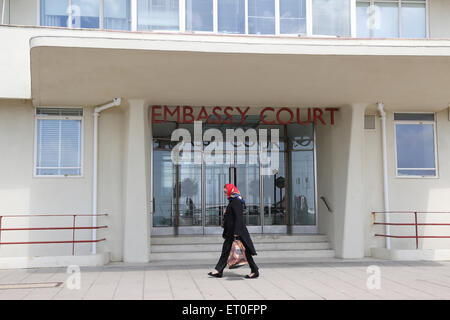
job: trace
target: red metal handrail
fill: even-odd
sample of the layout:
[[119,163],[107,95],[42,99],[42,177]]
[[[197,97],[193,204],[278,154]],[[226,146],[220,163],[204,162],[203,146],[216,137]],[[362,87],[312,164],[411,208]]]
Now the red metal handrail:
[[[108,228],[106,225],[93,227],[76,227],[76,217],[86,217],[90,216],[95,217],[104,216],[108,216],[108,214],[42,214],[38,214],[36,215],[0,215],[0,245],[36,244],[51,244],[68,243],[72,243],[72,255],[76,254],[75,253],[75,243],[95,243],[107,240],[105,238],[93,240],[75,240],[75,230],[97,229],[101,229]],[[1,242],[2,231],[41,231],[44,230],[73,230],[72,235],[72,241],[39,241],[17,242]],[[72,227],[47,227],[35,228],[37,227],[29,228],[2,228],[2,223],[4,222],[4,218],[22,218],[25,217],[73,217],[73,222]]]
[[[393,238],[416,238],[416,250],[419,246],[419,238],[450,238],[450,236],[418,236],[418,226],[450,226],[450,223],[418,223],[417,215],[421,213],[432,214],[450,214],[450,212],[440,211],[384,211],[380,212],[372,212],[373,220],[373,225],[377,225],[408,226],[415,226],[415,236],[399,236],[383,234],[375,234],[374,236],[386,237]],[[376,213],[389,214],[393,213],[408,214],[414,214],[414,219],[415,219],[414,223],[394,223],[376,222]]]

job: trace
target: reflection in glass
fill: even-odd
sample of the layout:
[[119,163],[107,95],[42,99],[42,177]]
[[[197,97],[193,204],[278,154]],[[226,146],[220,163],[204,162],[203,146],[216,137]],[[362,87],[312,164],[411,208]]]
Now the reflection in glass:
[[312,12],[313,34],[318,35],[347,36],[350,36],[350,0],[312,0]]
[[396,124],[397,161],[397,166],[399,175],[427,175],[432,176],[436,175],[434,132],[434,124]]
[[279,157],[279,170],[270,176],[266,175],[262,176],[264,189],[264,225],[286,225],[286,196],[287,180],[284,163],[285,158],[283,150],[280,150]]
[[218,0],[218,30],[220,33],[243,34],[245,33],[245,4],[244,0]]
[[155,140],[153,156],[153,176],[155,208],[153,219],[153,226],[157,227],[164,226],[174,226],[174,222],[176,206],[175,205],[176,201],[175,194],[175,179],[176,169],[172,162],[171,157],[170,144],[163,141],[159,141]]
[[68,17],[68,0],[40,0],[40,22],[41,26],[50,26],[63,27],[67,27]]
[[72,0],[72,27],[77,28],[99,28],[99,0]]
[[189,164],[182,164],[178,166],[179,173],[179,177],[178,181],[179,185],[179,199],[178,203],[179,207],[179,226],[189,226],[202,225],[201,202],[201,165]]
[[401,8],[402,34],[402,38],[426,38],[426,12],[425,3],[421,4],[407,3],[403,3]]
[[375,13],[377,16],[377,23],[374,29],[374,37],[381,38],[398,38],[399,36],[398,8],[398,4],[394,3],[389,3],[375,2]]
[[130,30],[131,21],[130,6],[130,0],[104,0],[104,29],[117,30]]
[[306,34],[306,0],[280,0],[280,34]]
[[244,198],[246,203],[244,210],[244,218],[246,225],[261,225],[260,212],[260,200],[259,193],[260,189],[259,184],[259,164],[249,164],[239,164],[235,165],[236,169],[236,181],[235,185],[239,190]]
[[206,204],[206,226],[220,226],[222,222],[224,208],[229,204],[223,191],[225,184],[230,182],[229,169],[229,165],[223,164],[224,165],[214,164],[205,165],[206,182],[205,190]]
[[138,10],[138,30],[179,30],[179,0],[159,0],[155,1],[149,0],[137,0]]
[[305,126],[294,124],[289,124],[287,130],[288,134],[289,166],[290,178],[289,182],[290,202],[290,224],[295,225],[316,225],[315,190],[314,143],[314,128],[312,124]]
[[249,34],[275,34],[275,7],[274,0],[248,0],[248,30]]
[[209,0],[186,0],[186,30],[193,31],[213,31],[213,1]]
[[356,9],[357,37],[360,38],[367,38],[371,37],[370,32],[370,3],[368,2],[357,2],[356,5]]

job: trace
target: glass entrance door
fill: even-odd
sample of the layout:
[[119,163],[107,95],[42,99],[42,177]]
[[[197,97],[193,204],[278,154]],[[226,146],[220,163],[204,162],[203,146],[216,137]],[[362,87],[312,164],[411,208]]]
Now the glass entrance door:
[[[274,170],[271,175],[261,175],[262,166],[258,149],[251,156],[258,161],[250,161],[250,151],[246,152],[244,163],[238,163],[236,153],[233,163],[216,164],[205,160],[202,164],[186,163],[176,165],[172,162],[171,153],[177,142],[170,141],[170,133],[178,126],[165,124],[157,129],[153,128],[152,171],[153,208],[152,231],[153,235],[186,234],[221,234],[224,210],[228,203],[222,189],[227,182],[235,184],[245,199],[244,220],[250,233],[317,233],[315,146],[313,125],[299,125],[293,124],[277,127],[280,131],[278,170]],[[258,126],[257,128],[270,128],[275,126]],[[193,128],[186,127],[189,131]],[[202,160],[204,155],[201,150]]]

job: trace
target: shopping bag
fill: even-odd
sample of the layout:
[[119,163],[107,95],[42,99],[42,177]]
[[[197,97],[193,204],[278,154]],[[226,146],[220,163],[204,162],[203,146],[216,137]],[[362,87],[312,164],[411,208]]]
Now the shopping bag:
[[231,250],[227,262],[229,269],[233,269],[238,268],[248,263],[245,254],[245,248],[241,241],[237,239],[236,238],[233,242]]

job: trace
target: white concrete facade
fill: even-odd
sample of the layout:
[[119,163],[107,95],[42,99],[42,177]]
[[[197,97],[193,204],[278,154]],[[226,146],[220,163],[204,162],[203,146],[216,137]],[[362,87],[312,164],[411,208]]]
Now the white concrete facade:
[[[385,248],[385,238],[374,237],[371,212],[384,210],[382,144],[381,128],[376,103],[383,101],[387,115],[387,156],[390,209],[396,211],[450,211],[450,121],[449,114],[450,94],[447,88],[450,78],[450,8],[446,1],[430,0],[429,5],[429,39],[411,39],[305,38],[207,35],[154,32],[122,32],[41,27],[36,26],[37,6],[25,6],[26,1],[10,1],[9,6],[9,25],[0,25],[0,178],[0,215],[37,214],[82,214],[92,214],[93,136],[93,108],[117,97],[122,97],[122,106],[101,112],[99,123],[98,213],[107,213],[109,217],[99,217],[98,225],[107,224],[108,228],[97,231],[97,237],[108,239],[97,244],[97,253],[109,253],[111,261],[148,262],[150,254],[152,197],[150,185],[152,170],[150,152],[152,144],[151,105],[229,106],[249,106],[256,112],[264,107],[339,107],[334,126],[318,125],[316,129],[317,159],[317,198],[324,196],[334,210],[330,212],[318,198],[318,232],[327,235],[338,258],[360,258],[374,254],[371,248]],[[83,107],[82,177],[34,177],[35,107]],[[438,176],[434,178],[399,178],[396,174],[394,112],[435,112]],[[69,256],[72,244],[0,246],[0,258]],[[2,241],[37,241],[71,239],[66,231],[48,231],[38,235],[22,231],[15,233],[2,233]],[[422,239],[421,249],[450,249],[450,239]],[[22,219],[21,226],[67,225],[71,220],[38,220]],[[396,250],[416,248],[414,239],[391,239],[391,247]],[[377,115],[375,130],[364,129],[364,115]],[[76,255],[91,255],[91,243],[76,244]],[[450,235],[450,227],[425,227],[430,234]],[[410,227],[393,227],[390,231],[400,235],[413,234]],[[449,222],[448,215],[427,216],[426,221]],[[77,230],[77,239],[91,239],[91,230]],[[391,222],[411,222],[412,216],[391,216]],[[85,225],[93,224],[91,218],[80,218]]]

